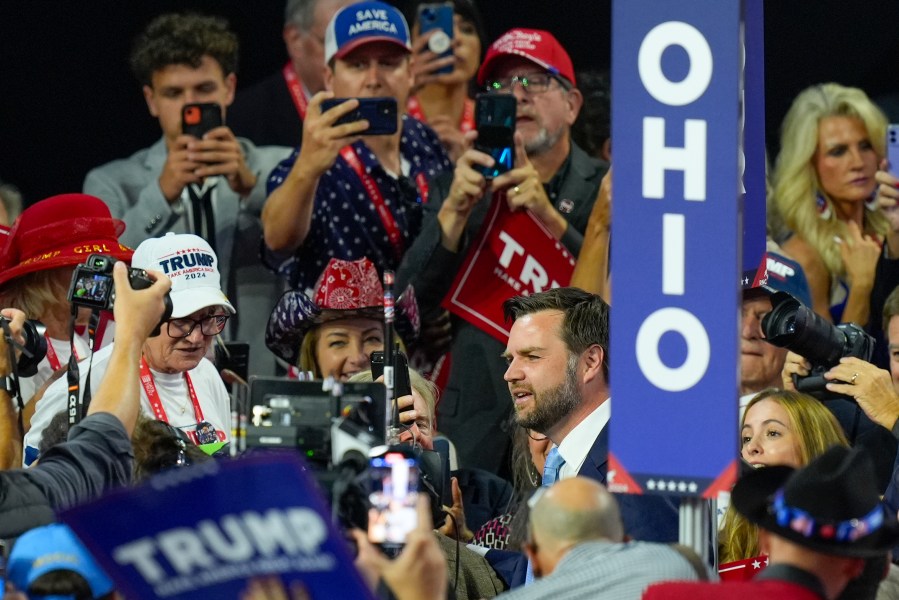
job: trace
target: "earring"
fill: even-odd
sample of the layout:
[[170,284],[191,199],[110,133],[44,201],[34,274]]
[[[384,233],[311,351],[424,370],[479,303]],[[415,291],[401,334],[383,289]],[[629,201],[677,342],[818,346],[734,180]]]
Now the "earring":
[[819,218],[823,220],[829,220],[832,214],[830,207],[830,203],[828,201],[821,192],[817,192],[816,197],[816,207],[818,214]]

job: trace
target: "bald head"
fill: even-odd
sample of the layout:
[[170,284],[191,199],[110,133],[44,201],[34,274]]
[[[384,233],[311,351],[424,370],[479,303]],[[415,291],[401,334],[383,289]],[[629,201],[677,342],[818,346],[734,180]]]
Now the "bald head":
[[532,534],[535,542],[547,549],[566,549],[582,542],[602,539],[620,543],[623,538],[623,528],[617,502],[604,486],[593,480],[579,477],[558,481],[544,493],[533,508],[530,518]]

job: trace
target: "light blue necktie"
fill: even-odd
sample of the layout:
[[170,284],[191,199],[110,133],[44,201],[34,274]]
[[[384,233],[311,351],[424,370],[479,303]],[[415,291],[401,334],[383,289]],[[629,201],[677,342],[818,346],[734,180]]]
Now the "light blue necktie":
[[565,459],[560,454],[557,446],[553,446],[547,456],[543,472],[542,483],[543,486],[550,486],[560,479],[559,473],[561,468],[565,463]]

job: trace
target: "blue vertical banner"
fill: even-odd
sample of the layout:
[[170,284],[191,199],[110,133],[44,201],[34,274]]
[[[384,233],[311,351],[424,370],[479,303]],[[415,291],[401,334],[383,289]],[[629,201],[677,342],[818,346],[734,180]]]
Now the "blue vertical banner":
[[763,0],[744,0],[743,7],[744,41],[743,122],[743,145],[744,167],[742,179],[743,183],[743,236],[742,287],[757,286],[767,275],[765,256],[766,246],[766,214],[767,180],[766,165],[764,55],[764,15]]
[[612,250],[611,373],[612,418],[610,422],[610,490],[619,492],[711,497],[732,484],[736,473],[738,372],[740,251],[742,230],[740,209],[742,48],[740,0],[615,0],[613,5],[612,88],[612,136],[615,146]]

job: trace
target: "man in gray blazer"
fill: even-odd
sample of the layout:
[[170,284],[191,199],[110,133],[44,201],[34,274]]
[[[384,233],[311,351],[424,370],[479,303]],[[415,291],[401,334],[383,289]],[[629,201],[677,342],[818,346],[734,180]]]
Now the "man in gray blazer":
[[220,258],[220,269],[228,296],[240,309],[240,319],[226,331],[227,338],[251,342],[251,373],[271,374],[274,369],[273,357],[266,351],[262,338],[266,320],[278,295],[276,277],[261,266],[259,258],[261,231],[259,217],[265,198],[265,180],[270,170],[289,153],[288,147],[256,147],[248,140],[235,137],[226,125],[215,126],[198,136],[182,131],[182,112],[186,104],[213,103],[212,114],[223,117],[235,94],[238,40],[224,19],[193,14],[165,14],[154,19],[136,39],[130,58],[131,68],[140,82],[150,114],[158,119],[164,136],[157,143],[124,159],[113,161],[92,170],[85,179],[84,191],[105,200],[113,216],[124,220],[128,228],[120,241],[131,246],[168,232],[195,233],[208,241]]

